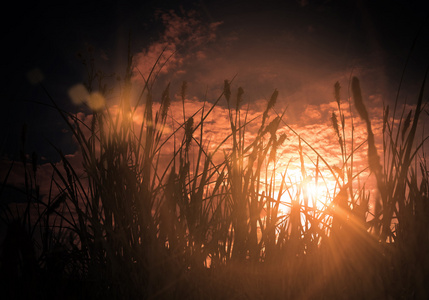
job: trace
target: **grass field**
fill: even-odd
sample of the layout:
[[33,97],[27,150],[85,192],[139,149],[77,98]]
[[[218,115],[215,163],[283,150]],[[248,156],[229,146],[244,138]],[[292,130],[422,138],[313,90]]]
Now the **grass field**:
[[[25,198],[18,213],[13,208],[13,201],[0,192],[1,221],[8,230],[1,249],[1,284],[6,298],[177,299],[427,299],[429,295],[429,190],[428,170],[419,126],[426,112],[423,91],[425,80],[413,110],[408,115],[397,100],[394,107],[383,107],[383,135],[381,144],[375,137],[357,78],[351,80],[352,104],[366,128],[365,144],[356,144],[352,125],[345,121],[344,115],[349,107],[340,101],[340,84],[332,85],[338,108],[332,115],[332,130],[337,135],[341,166],[330,166],[321,149],[316,149],[301,136],[296,136],[301,180],[292,182],[288,168],[279,169],[279,148],[290,141],[284,131],[299,135],[285,122],[284,113],[275,109],[278,91],[274,91],[259,115],[254,117],[242,102],[244,89],[225,79],[223,93],[190,114],[185,108],[187,85],[183,83],[179,102],[175,102],[175,113],[181,109],[181,118],[173,117],[169,86],[159,95],[153,94],[152,84],[156,74],[149,77],[139,99],[131,99],[131,57],[126,76],[122,79],[118,106],[108,108],[101,101],[108,90],[92,87],[98,76],[89,79],[86,89],[91,118],[65,112],[52,99],[52,106],[63,118],[79,147],[79,164],[57,149],[62,161],[51,165],[50,193],[42,198],[39,189],[37,155],[29,160],[23,155]],[[222,105],[227,112],[229,130],[222,141],[212,146],[207,136],[207,123],[215,109]],[[334,179],[334,188],[319,206],[309,195],[309,184],[322,184],[328,176]],[[367,166],[362,170],[353,165],[356,153],[362,146],[367,150]],[[377,188],[370,193],[358,179],[361,172],[370,172]],[[313,170],[305,169],[305,148],[316,156]],[[2,192],[8,183],[8,174],[2,184]]]

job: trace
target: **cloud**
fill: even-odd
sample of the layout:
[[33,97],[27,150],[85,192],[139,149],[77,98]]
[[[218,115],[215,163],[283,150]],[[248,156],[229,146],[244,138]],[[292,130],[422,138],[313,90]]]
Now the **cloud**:
[[318,106],[314,105],[307,105],[306,109],[305,109],[301,118],[303,122],[307,122],[310,120],[314,121],[318,121],[321,119],[322,115],[322,114]]
[[[342,104],[346,124],[345,135],[348,154],[366,138],[366,126],[359,118],[353,118],[353,146],[351,142],[351,120],[354,109],[349,110],[347,89],[350,73],[369,80],[361,80],[364,97],[372,120],[373,130],[377,138],[378,145],[381,145],[382,107],[386,99],[383,89],[374,88],[384,79],[381,71],[358,62],[344,64],[341,59],[335,60],[335,54],[328,51],[313,56],[314,49],[302,42],[302,38],[293,30],[283,28],[270,31],[263,31],[255,26],[253,31],[234,30],[230,32],[222,31],[222,22],[205,22],[194,12],[180,14],[172,11],[158,13],[157,17],[164,26],[164,31],[158,39],[134,55],[134,62],[133,84],[140,85],[148,78],[153,66],[158,83],[164,88],[167,82],[172,82],[170,89],[173,93],[166,133],[171,133],[183,122],[182,105],[179,94],[173,94],[180,90],[179,86],[182,80],[188,81],[189,91],[185,101],[185,119],[189,117],[205,104],[205,112],[223,91],[223,80],[234,78],[231,88],[233,98],[236,94],[238,86],[244,87],[244,110],[248,104],[247,120],[257,118],[266,107],[266,103],[274,89],[279,89],[279,97],[275,109],[280,113],[287,107],[285,121],[325,158],[328,165],[341,167],[341,149],[330,119],[332,112],[337,112],[338,108],[333,95],[333,86],[336,81],[340,81],[342,86]],[[205,146],[212,152],[226,138],[231,131],[225,99],[222,99],[205,120],[204,132],[206,140]],[[287,133],[289,139],[279,150],[282,159],[278,164],[284,168],[290,162],[289,171],[293,173],[299,174],[298,138],[288,129],[284,127],[279,131]],[[104,110],[104,101],[91,101],[89,93],[81,85],[70,91],[75,103],[86,102],[94,108]],[[317,159],[317,154],[303,143],[306,168],[310,171],[315,168],[313,164]],[[365,144],[355,154],[354,163],[357,170],[363,169],[367,165]],[[246,142],[251,142],[257,131],[260,119],[257,119],[246,127]],[[134,124],[138,129],[143,119],[144,107],[139,105],[133,117]],[[162,156],[167,160],[174,147],[174,138],[165,142]],[[77,152],[69,156],[81,170],[81,153]],[[78,117],[86,124],[91,125],[92,116],[80,113]],[[119,112],[119,105],[110,101],[110,111],[114,117]],[[327,168],[320,163],[320,168],[324,170],[326,177],[330,176]],[[35,82],[41,79],[38,73],[31,75]],[[228,140],[223,146],[226,151],[231,148]],[[223,159],[223,153],[219,150],[217,159]],[[196,123],[201,117],[201,112],[194,117]],[[82,127],[85,135],[90,136],[89,130]],[[154,109],[158,110],[159,106],[155,98]],[[308,1],[301,1],[302,6],[308,5]],[[196,131],[194,136],[198,137],[200,133]],[[274,39],[280,43],[273,44]]]
[[167,12],[159,12],[158,16],[165,28],[163,33],[158,40],[153,43],[147,48],[137,53],[134,57],[134,61],[136,72],[134,73],[133,80],[139,82],[144,82],[143,78],[147,80],[153,67],[154,75],[159,74],[185,73],[183,67],[185,63],[192,59],[200,60],[206,58],[205,49],[208,43],[216,40],[217,34],[217,29],[223,22],[219,22],[205,23],[201,21],[195,11],[188,12],[183,15],[179,15],[173,11]]
[[[335,53],[326,49],[314,49],[315,45],[308,42],[311,38],[305,39],[292,28],[269,28],[258,26],[242,28],[238,25],[229,30],[224,29],[231,25],[228,21],[208,23],[194,12],[180,14],[173,11],[158,13],[158,17],[164,25],[164,32],[157,40],[135,55],[134,63],[136,67],[133,79],[142,84],[143,77],[147,79],[151,69],[159,58],[154,73],[158,75],[156,85],[162,89],[171,81],[171,90],[178,90],[182,81],[187,81],[190,93],[199,98],[213,103],[223,90],[223,81],[233,79],[232,90],[241,86],[244,90],[244,103],[250,103],[269,98],[275,88],[280,92],[276,108],[281,112],[286,106],[288,121],[295,123],[305,119],[305,113],[315,118],[325,118],[317,113],[317,105],[333,101],[333,84],[339,80],[344,88],[344,100],[349,97],[347,90],[351,74],[361,77],[364,97],[370,95],[378,95],[386,101],[388,97],[385,93],[385,85],[380,85],[384,80],[385,74],[378,68],[372,67],[362,61],[352,60],[340,57]],[[367,105],[375,105],[374,101],[369,101]],[[313,109],[304,105],[315,105]],[[305,6],[307,1],[300,2]]]

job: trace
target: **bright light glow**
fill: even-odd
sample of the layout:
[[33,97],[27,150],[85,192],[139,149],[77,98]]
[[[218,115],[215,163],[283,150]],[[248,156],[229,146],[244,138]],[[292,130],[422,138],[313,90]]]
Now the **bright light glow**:
[[105,101],[104,97],[101,93],[97,92],[93,92],[95,93],[91,93],[88,100],[88,105],[92,110],[97,111],[103,109],[105,105]]
[[86,101],[89,97],[89,93],[86,88],[83,84],[79,84],[72,86],[68,91],[69,96],[71,99],[72,103],[76,105],[80,105]]
[[329,204],[331,200],[330,195],[332,195],[335,184],[336,183],[327,182],[330,186],[326,187],[323,183],[318,182],[317,185],[315,181],[309,181],[305,186],[309,200],[309,204],[311,207],[315,207],[317,210],[321,211],[325,209]]
[[82,84],[78,84],[73,86],[68,90],[68,94],[72,102],[76,105],[80,105],[84,103],[86,103],[92,110],[97,111],[102,110],[105,106],[105,101],[104,97],[101,93],[97,92],[95,92],[89,93],[85,86]]

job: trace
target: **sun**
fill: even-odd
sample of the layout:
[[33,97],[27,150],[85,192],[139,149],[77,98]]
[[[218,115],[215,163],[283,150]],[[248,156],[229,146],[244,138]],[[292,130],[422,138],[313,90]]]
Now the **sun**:
[[[335,195],[336,183],[335,179],[330,176],[330,174],[319,169],[319,176],[312,176],[308,175],[303,178],[302,172],[299,167],[295,168],[289,168],[286,173],[285,183],[288,187],[282,191],[280,212],[287,214],[289,214],[293,203],[299,204],[301,212],[305,213],[302,215],[303,219],[306,213],[309,213],[314,217],[318,218],[319,216],[323,215],[331,203],[334,195]],[[309,173],[313,170],[308,169]],[[311,175],[315,175],[313,171]]]
[[319,211],[324,211],[331,201],[331,195],[329,186],[325,185],[329,183],[324,183],[316,182],[313,180],[306,182],[303,188],[305,189],[307,194],[309,205]]

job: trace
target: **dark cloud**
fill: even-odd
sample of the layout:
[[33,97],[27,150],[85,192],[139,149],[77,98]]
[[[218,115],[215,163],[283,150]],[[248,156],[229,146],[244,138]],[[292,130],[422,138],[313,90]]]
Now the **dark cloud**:
[[[349,79],[353,75],[360,77],[365,102],[371,105],[370,96],[377,96],[387,103],[393,103],[404,66],[414,40],[415,46],[408,62],[400,98],[412,103],[420,87],[424,71],[428,64],[428,3],[421,1],[201,1],[78,1],[53,4],[38,2],[24,7],[14,2],[7,10],[13,22],[3,19],[1,27],[4,39],[4,87],[0,93],[4,107],[2,111],[1,153],[17,153],[20,146],[19,138],[22,125],[27,122],[29,128],[28,151],[35,150],[45,157],[54,157],[56,152],[46,145],[48,139],[72,154],[75,150],[70,135],[64,135],[65,124],[56,111],[43,106],[51,102],[42,90],[28,81],[26,74],[35,68],[39,69],[44,78],[43,83],[61,107],[74,112],[82,110],[71,102],[67,92],[71,87],[85,81],[85,69],[76,57],[76,52],[84,52],[87,44],[93,44],[96,63],[108,74],[115,72],[123,76],[130,33],[132,42],[131,49],[137,61],[146,59],[148,65],[166,45],[168,54],[175,53],[159,76],[160,91],[170,81],[172,94],[179,91],[182,80],[188,80],[190,97],[212,101],[222,91],[224,79],[234,79],[233,90],[242,85],[245,91],[244,99],[249,103],[268,98],[275,88],[279,90],[278,108],[288,107],[288,118],[295,123],[300,122],[309,105],[320,105],[332,101],[334,83],[339,80],[342,86],[342,98],[347,100]],[[40,105],[30,101],[45,103]]]

